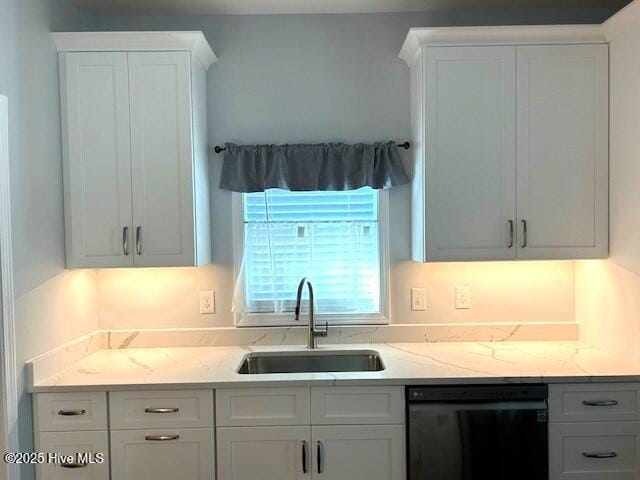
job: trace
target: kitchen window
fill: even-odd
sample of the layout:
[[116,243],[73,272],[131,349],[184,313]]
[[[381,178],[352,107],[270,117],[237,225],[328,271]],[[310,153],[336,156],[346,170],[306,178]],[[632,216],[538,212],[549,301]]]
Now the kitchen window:
[[[298,283],[305,276],[313,282],[316,313],[320,323],[341,324],[376,324],[387,323],[387,275],[388,265],[387,242],[387,192],[366,187],[357,190],[347,191],[295,192],[273,189],[264,192],[235,194],[236,228],[236,261],[237,283],[234,296],[234,308],[239,326],[274,325],[295,325],[294,312]],[[305,288],[304,305],[306,309],[307,292]],[[301,319],[306,324],[306,315]]]

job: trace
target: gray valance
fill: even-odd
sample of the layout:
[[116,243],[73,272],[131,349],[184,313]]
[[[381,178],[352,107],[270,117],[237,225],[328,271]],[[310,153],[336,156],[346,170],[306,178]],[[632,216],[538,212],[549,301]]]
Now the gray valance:
[[273,188],[295,191],[331,191],[354,190],[366,186],[376,189],[384,189],[408,183],[409,180],[403,166],[397,145],[393,142],[368,144],[348,144],[338,143],[316,144],[266,145],[238,145],[231,143],[225,144],[224,157],[220,188],[240,192],[258,192]]

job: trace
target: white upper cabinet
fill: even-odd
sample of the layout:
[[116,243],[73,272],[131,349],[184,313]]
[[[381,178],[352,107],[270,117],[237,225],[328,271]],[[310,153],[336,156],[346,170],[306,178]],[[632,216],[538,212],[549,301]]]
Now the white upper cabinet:
[[608,255],[608,48],[598,27],[512,27],[480,28],[411,29],[400,55],[411,67],[412,112],[414,165],[412,201],[412,258],[417,261],[443,261],[596,258]]
[[426,139],[425,143],[426,167],[415,174],[424,176],[426,211],[426,243],[429,260],[513,259],[515,254],[510,235],[510,223],[515,217],[516,206],[515,173],[516,169],[515,146],[515,48],[507,46],[489,47],[431,47],[426,54]]
[[130,234],[132,222],[130,130],[129,123],[129,88],[127,54],[119,52],[101,52],[97,53],[78,53],[60,56],[61,75],[64,80],[62,87],[62,101],[64,164],[66,236],[67,266],[118,267],[132,266],[133,256],[127,254],[126,241]]
[[[518,195],[517,206],[521,240],[518,256],[524,258],[587,258],[607,256],[608,234],[608,45],[585,45],[522,46],[517,48],[517,189]],[[522,234],[526,224],[526,235]]]
[[79,33],[53,34],[60,53],[63,130],[67,268],[196,266],[210,262],[210,232],[206,134],[206,71],[215,57],[201,32]]

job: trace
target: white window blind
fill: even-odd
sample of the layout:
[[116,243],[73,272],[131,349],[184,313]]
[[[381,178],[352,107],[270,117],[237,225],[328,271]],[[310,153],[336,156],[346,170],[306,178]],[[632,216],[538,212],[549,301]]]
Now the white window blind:
[[265,192],[244,194],[244,257],[243,261],[245,309],[247,313],[284,313],[294,311],[298,283],[302,277],[309,277],[313,284],[317,312],[321,314],[349,314],[376,313],[380,311],[380,250],[378,192],[368,187],[357,190],[340,192],[294,192],[272,189]]

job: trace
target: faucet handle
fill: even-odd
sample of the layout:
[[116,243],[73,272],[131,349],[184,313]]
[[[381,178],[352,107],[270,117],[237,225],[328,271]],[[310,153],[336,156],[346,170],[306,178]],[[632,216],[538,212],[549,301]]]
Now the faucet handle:
[[327,337],[328,335],[328,322],[325,322],[325,328],[322,330],[317,332],[317,336],[322,337]]

